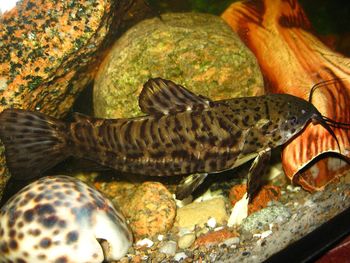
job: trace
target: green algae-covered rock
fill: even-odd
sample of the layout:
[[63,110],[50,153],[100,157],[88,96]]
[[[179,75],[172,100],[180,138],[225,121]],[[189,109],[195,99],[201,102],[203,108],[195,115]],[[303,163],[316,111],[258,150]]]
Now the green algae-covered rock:
[[100,68],[94,85],[94,110],[96,116],[108,118],[123,117],[130,117],[140,115],[138,104],[138,97],[143,85],[149,78],[158,77],[169,79],[186,87],[198,94],[203,95],[215,100],[240,96],[248,96],[259,95],[263,93],[263,81],[258,65],[254,56],[244,45],[236,34],[218,17],[206,14],[187,13],[163,14],[162,19],[156,18],[143,21],[129,30],[116,42]]

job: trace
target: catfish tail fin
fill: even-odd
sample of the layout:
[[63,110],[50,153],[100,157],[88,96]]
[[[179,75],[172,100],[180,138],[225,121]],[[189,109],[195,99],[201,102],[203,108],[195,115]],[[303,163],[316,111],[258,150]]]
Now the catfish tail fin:
[[12,176],[16,179],[24,180],[37,177],[46,171],[65,159],[70,155],[69,150],[69,131],[67,126],[64,122],[48,116],[42,113],[17,109],[5,109],[0,115],[0,138],[5,147],[6,162]]

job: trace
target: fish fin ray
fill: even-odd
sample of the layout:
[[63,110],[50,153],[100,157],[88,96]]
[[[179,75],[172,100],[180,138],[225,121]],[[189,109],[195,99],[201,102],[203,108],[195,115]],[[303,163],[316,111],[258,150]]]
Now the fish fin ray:
[[184,87],[176,84],[172,81],[159,78],[154,78],[148,80],[144,85],[139,98],[139,105],[142,111],[147,114],[154,115],[160,114],[165,115],[171,113],[181,112],[192,109],[196,107],[201,107],[205,108],[209,106],[210,101],[211,100],[203,96],[198,96],[193,93]]
[[91,117],[82,113],[76,112],[75,111],[72,115],[75,122],[84,121],[91,118]]
[[248,173],[247,188],[247,192],[249,200],[250,203],[259,189],[262,183],[263,174],[268,162],[269,162],[271,155],[271,149],[269,148],[258,153],[257,157],[254,160],[250,168]]
[[175,195],[176,195],[176,199],[181,200],[182,200],[189,196],[194,190],[198,188],[199,185],[203,183],[208,174],[206,173],[195,173],[197,174],[192,174],[183,178],[177,187]]
[[12,175],[15,179],[23,180],[37,177],[50,168],[54,166],[68,157],[67,134],[68,130],[65,123],[41,113],[17,109],[8,109],[0,113],[0,138],[5,147],[5,151],[6,163]]

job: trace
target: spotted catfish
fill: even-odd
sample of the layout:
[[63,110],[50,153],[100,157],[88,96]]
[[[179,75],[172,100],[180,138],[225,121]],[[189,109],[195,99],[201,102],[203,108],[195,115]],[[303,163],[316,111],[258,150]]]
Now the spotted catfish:
[[270,157],[271,149],[286,143],[296,135],[311,121],[322,125],[335,137],[329,123],[312,104],[300,98],[285,94],[273,94],[256,97],[248,97],[214,101],[194,94],[183,87],[168,80],[157,78],[146,81],[139,98],[139,105],[145,116],[133,118],[109,119],[99,119],[77,114],[72,122],[66,123],[38,112],[33,112],[16,109],[7,109],[0,114],[0,137],[5,146],[5,151],[8,167],[15,178],[33,178],[70,156],[87,159],[119,171],[140,174],[162,176],[198,174],[190,179],[184,181],[178,191],[178,197],[183,198],[196,188],[204,179],[207,174],[219,172],[237,167],[251,159],[255,158],[248,173],[248,194],[252,197],[258,186],[257,182]]

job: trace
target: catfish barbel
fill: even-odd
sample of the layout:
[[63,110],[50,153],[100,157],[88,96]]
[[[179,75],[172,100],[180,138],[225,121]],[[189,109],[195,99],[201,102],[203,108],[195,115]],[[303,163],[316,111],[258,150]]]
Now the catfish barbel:
[[[248,173],[248,193],[251,197],[259,185],[255,183],[259,178],[264,167],[268,164],[272,149],[288,142],[302,130],[309,122],[322,125],[332,135],[339,146],[336,136],[330,126],[339,127],[346,125],[322,116],[312,103],[288,94],[272,94],[255,97],[246,97],[215,101],[196,95],[185,88],[170,81],[159,78],[147,80],[139,97],[139,106],[146,116],[131,118],[109,119],[94,118],[79,114],[74,114],[74,121],[67,123],[38,112],[15,109],[4,110],[0,115],[0,137],[5,146],[6,160],[11,173],[17,180],[36,177],[70,156],[91,160],[101,165],[120,171],[136,174],[163,176],[199,174],[190,180],[185,180],[177,193],[180,198],[185,197],[203,181],[206,175],[231,169],[255,158]],[[317,85],[310,92],[310,102],[312,93]]]

